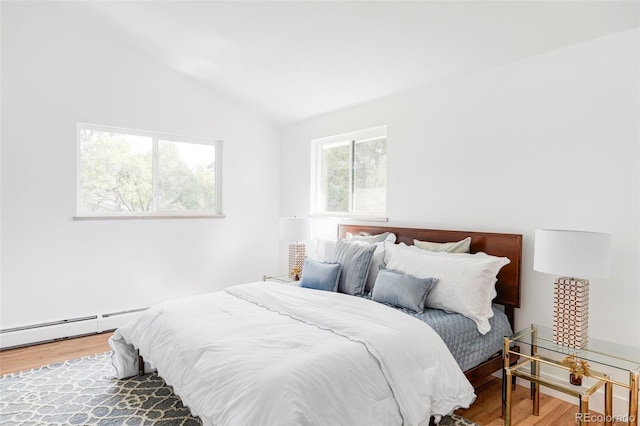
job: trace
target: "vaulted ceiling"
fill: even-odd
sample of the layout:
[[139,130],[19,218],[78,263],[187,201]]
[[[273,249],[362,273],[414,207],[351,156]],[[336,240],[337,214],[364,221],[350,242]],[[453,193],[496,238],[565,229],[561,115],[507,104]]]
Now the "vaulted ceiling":
[[165,65],[204,84],[217,92],[236,99],[280,125],[286,124],[420,87],[444,79],[507,63],[638,26],[640,19],[639,3],[635,1],[394,1],[379,2],[359,1],[291,1],[285,2],[263,1],[157,1],[153,2],[88,2],[83,5],[97,25]]

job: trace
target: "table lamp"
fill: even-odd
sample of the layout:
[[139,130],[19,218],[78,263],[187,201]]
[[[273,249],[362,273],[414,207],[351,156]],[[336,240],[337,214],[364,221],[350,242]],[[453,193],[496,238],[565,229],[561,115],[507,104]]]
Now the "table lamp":
[[578,349],[584,348],[588,342],[589,282],[587,278],[603,278],[609,276],[610,250],[610,234],[580,231],[540,229],[535,231],[534,270],[541,272],[559,275],[554,284],[554,310],[553,333],[555,343]]
[[[290,242],[288,252],[288,274],[295,279],[295,275],[299,275],[302,268],[305,255],[305,244],[301,241],[307,240],[309,227],[308,220],[305,218],[289,217],[291,218],[280,218],[280,240],[284,242]],[[297,274],[293,272],[296,267],[298,271]]]

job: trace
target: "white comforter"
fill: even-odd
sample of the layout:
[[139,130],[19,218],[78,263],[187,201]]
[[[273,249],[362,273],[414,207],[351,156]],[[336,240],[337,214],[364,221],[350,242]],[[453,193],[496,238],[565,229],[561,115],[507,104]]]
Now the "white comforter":
[[224,291],[171,301],[155,306],[127,325],[118,329],[109,341],[114,351],[113,361],[120,378],[132,375],[138,371],[135,348],[174,389],[191,411],[209,425],[376,425],[428,425],[430,415],[446,415],[456,408],[469,406],[475,398],[473,389],[438,335],[426,324],[408,315],[372,301],[342,294],[260,282],[231,287]]

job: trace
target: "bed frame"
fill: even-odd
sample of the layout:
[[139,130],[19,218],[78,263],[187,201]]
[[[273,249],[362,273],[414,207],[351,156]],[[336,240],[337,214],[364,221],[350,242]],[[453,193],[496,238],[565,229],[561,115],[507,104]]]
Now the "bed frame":
[[[385,232],[393,232],[397,238],[396,242],[413,245],[413,239],[435,242],[450,242],[462,240],[467,237],[471,237],[471,253],[479,252],[481,251],[491,255],[510,258],[511,262],[501,269],[497,277],[498,280],[496,284],[497,295],[493,303],[502,305],[513,330],[515,331],[514,310],[520,307],[521,279],[522,235],[497,233],[461,231],[440,230],[379,226],[353,225],[340,224],[337,229],[339,238],[345,238],[347,233],[354,235],[373,235]],[[469,370],[465,371],[467,378],[475,388],[485,382],[486,378],[503,367],[501,354],[496,354],[488,360]]]

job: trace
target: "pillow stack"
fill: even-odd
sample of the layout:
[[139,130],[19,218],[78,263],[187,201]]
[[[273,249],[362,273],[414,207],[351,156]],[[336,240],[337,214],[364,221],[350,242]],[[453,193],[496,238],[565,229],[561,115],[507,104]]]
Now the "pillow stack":
[[[326,241],[322,242],[322,252],[321,260],[329,259],[329,261],[320,262],[305,258],[300,287],[311,288],[341,292],[346,294],[360,296],[373,287],[378,273],[379,265],[383,263],[384,257],[384,242],[395,242],[395,235],[388,232],[379,235],[363,235],[355,236],[348,233],[346,239],[341,239],[334,243]],[[338,284],[334,289],[331,285],[335,265],[339,265],[341,270],[337,274]],[[310,271],[306,271],[308,265],[312,267]]]
[[375,249],[367,277],[364,292],[367,293],[371,291],[374,287],[380,268],[385,265],[385,246],[395,243],[396,239],[396,235],[394,233],[386,232],[381,234],[369,236],[354,236],[348,232],[346,236],[347,241],[356,242],[362,244],[368,244],[375,245]]
[[491,303],[496,294],[495,287],[496,277],[501,268],[511,262],[508,258],[492,256],[482,253],[477,254],[437,252],[424,250],[417,247],[401,244],[387,247],[387,268],[420,278],[427,278],[434,277],[438,280],[437,284],[426,296],[425,307],[459,313],[471,319],[475,322],[480,333],[485,335],[490,329],[489,319],[493,316]]
[[497,294],[495,287],[499,270],[510,262],[509,258],[492,256],[481,252],[470,255],[471,238],[467,237],[461,241],[441,243],[415,240],[413,247],[402,243],[395,245],[396,236],[390,232],[371,236],[355,236],[347,233],[347,238],[325,246],[332,254],[329,262],[319,262],[305,259],[301,286],[344,293],[359,296],[371,290],[372,300],[422,313],[425,308],[439,309],[461,314],[474,321],[480,334],[486,334],[491,328],[489,320],[493,315],[492,302]]

